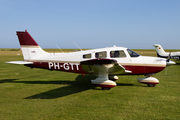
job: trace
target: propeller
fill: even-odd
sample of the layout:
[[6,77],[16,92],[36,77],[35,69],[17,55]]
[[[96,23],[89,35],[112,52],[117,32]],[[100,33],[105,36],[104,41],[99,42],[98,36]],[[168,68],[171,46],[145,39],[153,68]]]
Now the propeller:
[[168,56],[167,62],[169,62],[171,57],[171,51]]
[[171,53],[169,53],[168,59],[166,61],[167,65],[165,66],[172,65],[176,64],[176,63],[170,60],[171,56]]
[[168,64],[170,60],[171,51],[168,56],[168,59],[166,61],[167,64],[166,69],[166,73],[167,75]]
[[171,65],[177,64],[176,63],[170,60],[171,56],[171,52],[170,51],[167,61],[166,59],[166,75],[167,73],[167,69],[169,68],[167,68],[170,64]]

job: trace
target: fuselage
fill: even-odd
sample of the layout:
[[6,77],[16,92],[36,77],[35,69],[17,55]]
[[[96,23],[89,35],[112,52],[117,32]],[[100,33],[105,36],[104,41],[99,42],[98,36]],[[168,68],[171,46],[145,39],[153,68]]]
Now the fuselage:
[[86,74],[86,73],[82,68],[80,62],[83,61],[94,59],[112,59],[116,60],[118,64],[122,65],[125,69],[130,71],[132,72],[128,74],[136,75],[140,75],[151,74],[156,73],[162,70],[166,67],[166,60],[161,58],[153,57],[141,56],[133,51],[123,47],[111,47],[107,48],[95,49],[90,50],[80,51],[68,53],[47,53],[49,54],[43,57],[42,56],[38,58],[38,56],[34,58],[30,59],[26,59],[26,61],[30,61],[34,63],[35,64],[29,65],[25,65],[33,68],[34,67],[47,69],[52,70],[64,71],[68,72],[81,73]]

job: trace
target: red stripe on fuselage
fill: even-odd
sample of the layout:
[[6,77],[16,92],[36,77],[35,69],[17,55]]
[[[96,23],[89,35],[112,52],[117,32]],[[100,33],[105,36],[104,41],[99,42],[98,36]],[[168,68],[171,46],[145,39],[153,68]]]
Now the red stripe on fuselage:
[[[84,71],[79,63],[66,63],[50,62],[32,62],[35,64],[27,65],[25,66],[31,67],[46,69],[52,70],[63,71],[77,73],[89,74]],[[123,67],[127,70],[132,71],[131,75],[140,75],[149,74],[156,73],[161,71],[166,67],[158,66],[143,66],[127,65],[123,65]]]

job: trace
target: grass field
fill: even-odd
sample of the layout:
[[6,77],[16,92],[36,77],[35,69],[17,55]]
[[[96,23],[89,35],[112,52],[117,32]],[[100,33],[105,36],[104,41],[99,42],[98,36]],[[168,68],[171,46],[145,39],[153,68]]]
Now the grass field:
[[[21,51],[8,51],[4,50],[0,52],[0,119],[3,120],[69,120],[97,120],[101,119],[106,120],[123,120],[136,119],[140,120],[149,119],[159,119],[164,120],[169,119],[176,120],[180,120],[180,61],[174,61],[178,64],[169,67],[166,75],[166,70],[154,75],[160,82],[156,87],[146,87],[148,86],[137,82],[137,78],[142,76],[119,76],[119,80],[115,83],[118,85],[110,90],[101,90],[101,88],[92,86],[90,81],[94,76],[87,75],[84,79],[82,75],[56,71],[51,71],[39,69],[31,69],[22,65],[15,65],[3,63],[9,61],[14,61],[23,60]],[[140,55],[156,56],[155,50],[136,50]],[[54,51],[53,49],[48,51]]]

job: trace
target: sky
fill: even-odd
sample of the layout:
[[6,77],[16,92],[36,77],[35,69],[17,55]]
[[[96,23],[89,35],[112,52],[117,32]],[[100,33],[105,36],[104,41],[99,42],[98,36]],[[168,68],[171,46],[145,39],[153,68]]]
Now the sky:
[[57,46],[62,49],[67,48],[77,48],[74,42],[81,48],[100,48],[116,46],[125,47],[132,49],[154,49],[153,44],[161,44],[164,49],[180,49],[180,0],[0,0],[0,48],[20,48],[17,36],[16,35],[16,31],[23,31],[27,30],[30,34],[42,48],[57,48]]

